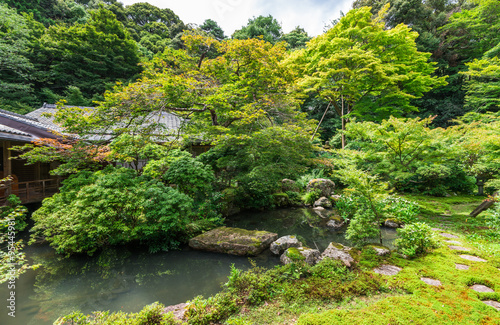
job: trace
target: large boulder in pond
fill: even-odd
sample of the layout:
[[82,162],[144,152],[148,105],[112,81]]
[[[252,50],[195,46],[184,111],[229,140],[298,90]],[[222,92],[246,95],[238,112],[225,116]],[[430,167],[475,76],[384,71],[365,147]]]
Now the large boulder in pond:
[[320,260],[322,260],[326,258],[330,258],[332,259],[339,260],[345,265],[350,268],[354,262],[354,258],[351,256],[350,252],[351,248],[343,245],[339,243],[335,243],[331,242],[329,245],[321,255]]
[[224,227],[220,227],[193,238],[189,242],[189,246],[194,249],[242,256],[251,255],[256,255],[269,248],[270,244],[278,238],[278,234],[265,231],[254,231],[236,228]]
[[335,187],[335,183],[332,181],[328,179],[320,178],[316,178],[318,179],[311,179],[307,185],[306,190],[308,192],[312,191],[314,189],[318,189],[320,192],[320,197],[329,197],[334,194]]
[[305,247],[290,247],[281,255],[280,260],[283,264],[289,264],[294,262],[303,261],[311,265],[316,264],[320,256],[320,252],[318,250]]
[[285,236],[281,237],[277,240],[272,243],[271,242],[270,248],[271,252],[277,255],[281,254],[282,253],[286,250],[291,247],[301,247],[303,243],[299,241],[296,236],[288,235],[290,236]]

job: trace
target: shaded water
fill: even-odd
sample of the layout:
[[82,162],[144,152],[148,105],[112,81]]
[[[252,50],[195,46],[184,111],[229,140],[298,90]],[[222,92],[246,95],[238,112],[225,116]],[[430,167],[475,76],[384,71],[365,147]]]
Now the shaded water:
[[[27,247],[26,252],[32,262],[44,265],[37,270],[26,272],[16,282],[16,318],[9,317],[6,303],[0,309],[0,325],[50,325],[60,316],[79,310],[86,314],[98,310],[137,312],[146,305],[158,301],[167,306],[187,301],[198,295],[208,296],[220,291],[222,283],[226,282],[232,264],[241,269],[247,269],[252,266],[248,258],[221,254],[194,251],[187,248],[177,251],[150,254],[141,248],[124,248],[110,249],[95,257],[79,256],[64,258],[56,254],[50,247],[43,245],[34,245]],[[324,226],[324,222],[312,209],[285,209],[265,212],[242,213],[227,220],[226,225],[252,230],[256,229],[276,232],[281,236],[293,234],[303,237],[309,247],[324,249],[330,241],[334,241],[349,244],[344,238],[344,229],[333,231]],[[260,266],[271,267],[279,263],[279,259],[268,251],[252,259]],[[395,230],[383,230],[384,244],[390,246],[395,236]],[[10,296],[5,283],[0,288],[0,300],[5,302]]]

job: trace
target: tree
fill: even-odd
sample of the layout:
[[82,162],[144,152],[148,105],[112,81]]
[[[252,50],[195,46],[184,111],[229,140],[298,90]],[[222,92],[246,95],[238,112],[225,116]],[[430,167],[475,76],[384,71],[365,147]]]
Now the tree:
[[203,24],[199,26],[199,30],[200,29],[217,40],[221,41],[227,38],[224,34],[224,32],[220,26],[214,21],[210,19],[208,19],[203,22]]
[[17,14],[15,10],[8,7],[4,4],[0,4],[0,97],[2,100],[0,107],[9,110],[19,110],[25,107],[33,96],[33,86],[31,77],[34,67],[29,58],[29,51],[31,40],[31,32],[29,28],[27,19],[22,16]]
[[261,38],[266,41],[274,44],[281,40],[282,35],[283,35],[281,26],[276,19],[270,15],[266,17],[262,16],[254,17],[253,19],[249,19],[247,25],[238,30],[235,31],[232,36],[233,39],[240,39]]
[[35,85],[37,91],[47,88],[56,95],[64,97],[69,86],[73,86],[79,89],[86,100],[99,99],[106,89],[110,88],[116,81],[127,81],[134,78],[141,70],[138,64],[140,59],[137,45],[111,11],[101,8],[90,13],[91,19],[85,24],[76,24],[72,26],[56,25],[49,28],[41,37],[35,49],[33,60],[38,70],[36,74],[37,81]]
[[[342,119],[342,129],[345,130],[345,123],[348,117],[354,115],[364,119],[378,119],[387,118],[391,115],[400,115],[406,111],[417,110],[410,103],[411,99],[420,97],[434,87],[446,84],[443,78],[432,77],[431,74],[434,70],[433,64],[428,62],[430,54],[417,51],[415,41],[417,34],[404,25],[399,25],[392,29],[387,29],[382,21],[384,11],[380,12],[378,17],[372,19],[369,6],[351,11],[326,33],[315,38],[309,42],[307,48],[293,53],[289,59],[289,67],[297,72],[297,85],[299,89],[308,93],[314,93],[330,103]],[[342,144],[344,148],[346,138],[343,138]]]
[[283,35],[281,39],[282,40],[288,43],[288,49],[294,50],[297,49],[303,48],[305,47],[307,42],[311,39],[305,30],[299,26],[296,27],[296,28],[289,33]]

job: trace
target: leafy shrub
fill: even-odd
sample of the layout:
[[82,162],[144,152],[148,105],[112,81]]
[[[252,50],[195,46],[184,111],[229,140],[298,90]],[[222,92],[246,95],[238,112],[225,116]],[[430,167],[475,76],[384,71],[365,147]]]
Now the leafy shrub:
[[386,206],[385,210],[398,221],[404,224],[409,224],[415,222],[416,218],[420,211],[420,208],[418,204],[399,197],[391,196],[382,201]]
[[175,184],[180,191],[194,198],[197,197],[203,197],[212,189],[215,178],[214,174],[210,166],[204,164],[191,157],[182,157],[172,162],[166,173],[163,175],[163,179],[168,183]]
[[187,318],[189,324],[200,325],[205,325],[216,324],[227,318],[234,313],[239,310],[237,303],[234,296],[227,292],[222,292],[206,299],[201,296],[197,296],[192,300],[188,302],[189,305],[184,316]]
[[355,215],[356,209],[356,203],[351,196],[343,195],[341,195],[339,199],[335,202],[335,206],[337,209],[341,217],[345,220],[349,220]]
[[85,252],[91,254],[103,246],[121,244],[136,240],[147,243],[152,251],[176,247],[179,237],[184,233],[194,200],[157,180],[151,180],[142,176],[138,177],[135,171],[130,169],[109,167],[96,173],[82,172],[65,180],[59,193],[43,201],[42,207],[35,212],[32,217],[35,222],[32,238],[33,240],[38,236],[44,237],[60,253],[68,254]]
[[438,247],[438,243],[432,232],[431,228],[427,224],[419,222],[407,225],[402,228],[396,230],[399,236],[395,241],[396,246],[401,253],[411,258],[425,253],[429,250]]
[[302,199],[303,200],[305,204],[312,205],[313,205],[315,201],[319,199],[321,194],[321,190],[317,189],[313,189],[303,194]]
[[284,193],[288,195],[289,202],[293,205],[301,205],[301,203],[302,203],[300,194],[297,192],[291,191],[287,191]]
[[321,261],[315,265],[310,269],[312,276],[319,277],[325,279],[339,279],[344,280],[349,278],[350,271],[341,261],[329,258],[326,258]]
[[163,313],[165,306],[159,303],[155,303],[145,307],[138,313],[129,313],[129,314],[121,312],[112,313],[106,312],[95,312],[89,315],[85,315],[80,312],[75,312],[59,319],[53,324],[58,325],[179,325],[182,323],[175,319],[172,313]]
[[500,205],[499,203],[495,203],[493,208],[491,209],[490,210],[490,215],[486,217],[486,225],[494,229],[500,230]]
[[305,189],[308,184],[310,180],[324,177],[324,169],[311,169],[310,172],[299,177],[296,181],[296,183],[300,188]]

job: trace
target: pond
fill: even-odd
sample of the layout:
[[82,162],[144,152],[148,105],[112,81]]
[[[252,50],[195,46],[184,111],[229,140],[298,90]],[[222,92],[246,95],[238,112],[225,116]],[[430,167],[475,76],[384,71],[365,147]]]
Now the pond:
[[[64,258],[56,254],[53,249],[45,245],[33,245],[26,248],[26,253],[32,261],[44,265],[40,268],[22,275],[16,282],[16,318],[7,316],[8,310],[5,306],[0,314],[0,325],[50,325],[60,316],[79,310],[86,314],[96,310],[135,312],[156,301],[168,306],[190,300],[198,295],[209,296],[218,292],[226,281],[232,264],[241,269],[247,269],[252,266],[248,258],[221,254],[195,251],[183,246],[182,250],[150,254],[141,248],[127,247],[106,250],[98,256],[91,257],[83,256]],[[226,220],[226,225],[253,230],[266,230],[278,233],[281,236],[293,234],[301,237],[307,242],[307,246],[323,250],[332,241],[349,244],[344,238],[344,228],[337,231],[326,228],[321,218],[311,209],[285,209],[263,212],[248,212],[237,215]],[[258,265],[270,268],[279,263],[279,258],[268,251],[251,259]],[[385,246],[390,246],[396,235],[394,230],[382,229]],[[9,297],[6,283],[0,286],[0,299],[5,302]]]

